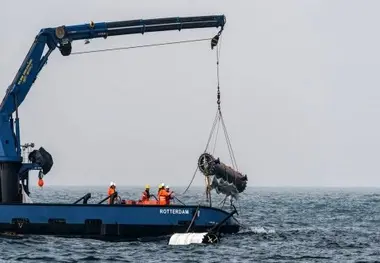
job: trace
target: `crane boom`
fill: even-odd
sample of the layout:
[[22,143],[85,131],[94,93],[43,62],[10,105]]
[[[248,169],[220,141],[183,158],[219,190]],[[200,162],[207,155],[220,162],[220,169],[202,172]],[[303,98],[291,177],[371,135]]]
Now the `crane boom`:
[[[18,162],[21,160],[20,139],[18,108],[26,97],[38,75],[46,63],[51,53],[58,48],[63,56],[70,56],[72,49],[72,41],[81,40],[131,34],[143,34],[149,32],[154,32],[175,30],[218,27],[224,28],[226,20],[224,15],[216,15],[214,16],[176,17],[121,21],[92,23],[67,26],[61,26],[54,28],[45,28],[40,30],[15,77],[8,88],[0,106],[0,162]],[[13,113],[16,113],[15,120],[13,118]],[[43,52],[47,48],[46,54]]]

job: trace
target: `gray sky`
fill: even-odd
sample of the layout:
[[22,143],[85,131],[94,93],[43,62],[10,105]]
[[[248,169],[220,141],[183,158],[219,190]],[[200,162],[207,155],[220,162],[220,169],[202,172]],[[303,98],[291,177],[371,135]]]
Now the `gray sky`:
[[[239,1],[238,5],[229,1],[181,1],[177,0],[143,1],[67,1],[63,4],[57,1],[37,0],[32,1],[4,0],[0,9],[0,22],[2,26],[0,46],[0,84],[4,93],[17,71],[36,35],[41,28],[94,22],[160,17],[224,14],[228,17],[221,48],[221,77],[222,109],[240,170],[248,175],[250,186],[380,186],[380,134],[379,41],[378,33],[380,1],[295,1]],[[53,156],[55,165],[44,181],[49,185],[72,184],[91,185],[107,185],[111,179],[120,185],[158,184],[162,181],[172,185],[187,185],[191,178],[198,158],[205,146],[216,108],[215,51],[211,51],[207,42],[66,57],[62,57],[58,50],[53,53],[20,109],[22,140],[44,146]],[[73,51],[155,43],[168,41],[212,37],[217,29],[179,31],[123,36],[92,41],[91,45],[84,46],[82,41],[74,43]],[[221,136],[216,150],[222,161],[229,163],[228,153]],[[203,177],[198,173],[193,185],[203,185]]]

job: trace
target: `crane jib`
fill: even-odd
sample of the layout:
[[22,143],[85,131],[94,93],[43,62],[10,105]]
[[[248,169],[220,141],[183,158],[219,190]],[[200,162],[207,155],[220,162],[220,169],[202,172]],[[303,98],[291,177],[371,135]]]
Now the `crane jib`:
[[[41,71],[46,64],[51,53],[52,53],[57,47],[63,56],[70,56],[72,49],[71,42],[78,40],[86,40],[92,38],[106,38],[112,36],[135,34],[142,34],[150,32],[157,32],[175,30],[210,28],[216,28],[220,27],[220,32],[225,27],[226,19],[224,15],[210,15],[206,16],[178,17],[173,17],[146,19],[138,19],[122,21],[98,22],[96,23],[92,22],[83,24],[53,27],[41,29],[37,35],[17,73],[9,87],[0,105],[0,162],[21,162],[19,121],[17,111],[18,107],[22,104]],[[14,120],[13,115],[16,111],[16,117]],[[47,46],[47,53],[44,52]]]

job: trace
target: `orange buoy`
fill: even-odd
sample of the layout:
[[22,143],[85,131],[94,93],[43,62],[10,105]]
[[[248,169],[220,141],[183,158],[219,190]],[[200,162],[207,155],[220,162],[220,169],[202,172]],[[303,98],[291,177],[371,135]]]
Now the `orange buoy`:
[[44,184],[44,183],[43,179],[39,179],[38,182],[38,186],[42,188]]

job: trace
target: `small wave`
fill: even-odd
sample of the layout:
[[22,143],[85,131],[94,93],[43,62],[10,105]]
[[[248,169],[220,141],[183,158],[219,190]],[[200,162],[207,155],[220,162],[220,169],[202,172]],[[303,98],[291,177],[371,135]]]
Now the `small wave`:
[[93,256],[94,255],[89,255],[91,256],[88,256],[80,258],[80,261],[86,260],[89,261],[96,261],[101,260],[101,258]]
[[295,260],[312,259],[331,259],[331,257],[323,256],[311,256],[307,255],[301,256],[297,256],[279,255],[277,254],[272,256],[267,258],[267,259],[282,260]]
[[238,232],[241,234],[253,233],[256,234],[274,234],[277,232],[273,229],[268,229],[264,227],[255,227],[245,226],[242,231]]
[[263,227],[250,227],[250,231],[254,233],[261,234],[274,234],[277,232],[273,229],[267,229]]
[[43,262],[47,261],[45,262],[54,261],[52,262],[56,261],[56,258],[47,256],[38,256],[34,257],[30,256],[20,256],[16,258],[17,261],[30,260],[35,260],[39,262]]

